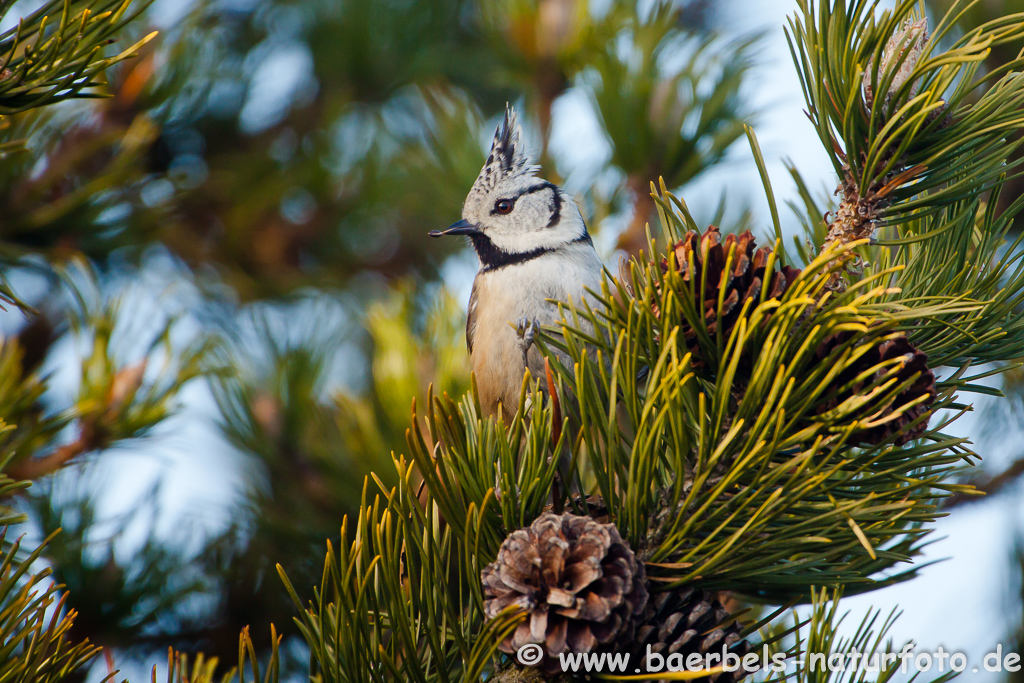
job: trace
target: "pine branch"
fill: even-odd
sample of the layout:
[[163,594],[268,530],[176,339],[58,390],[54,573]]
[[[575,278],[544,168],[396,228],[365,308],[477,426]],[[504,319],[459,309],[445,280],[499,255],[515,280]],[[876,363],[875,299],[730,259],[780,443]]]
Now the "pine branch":
[[73,441],[59,447],[49,454],[40,458],[31,458],[14,463],[7,469],[6,474],[11,477],[18,480],[35,480],[55,472],[68,464],[76,457],[99,447],[100,442],[96,435],[95,430],[83,425],[77,438]]
[[[1024,99],[1024,81],[1017,72],[1024,63],[1024,55],[981,76],[977,70],[992,46],[1018,40],[1024,33],[1024,14],[1007,15],[965,33],[946,52],[938,52],[939,41],[950,31],[953,20],[970,2],[958,0],[929,37],[925,20],[915,15],[916,1],[900,0],[894,9],[873,17],[874,5],[862,0],[832,4],[800,0],[801,12],[791,22],[786,35],[799,70],[810,117],[840,177],[840,205],[832,217],[826,246],[873,237],[878,226],[895,226],[927,216],[952,203],[976,198],[1021,161],[1008,162],[1021,142],[1012,135],[1024,122],[1019,115]],[[824,36],[840,37],[831,50],[817,49]]]
[[[867,683],[869,674],[873,673],[875,683],[885,683],[901,672],[906,673],[905,658],[913,653],[913,642],[898,650],[888,635],[899,615],[896,609],[883,618],[880,611],[870,610],[859,623],[852,628],[843,624],[849,614],[839,613],[842,590],[829,591],[820,589],[814,591],[813,608],[810,618],[801,624],[794,614],[796,642],[792,650],[799,654],[796,663],[791,660],[789,669],[779,666],[774,660],[766,683],[780,683],[791,679],[801,683]],[[942,683],[956,676],[956,672],[950,670],[931,679],[931,683]]]
[[[712,38],[699,38],[678,29],[678,8],[661,1],[643,20],[632,13],[620,22],[620,30],[605,43],[593,60],[594,68],[582,74],[595,111],[612,146],[612,163],[627,176],[626,186],[633,194],[632,217],[627,229],[620,235],[616,247],[634,255],[647,247],[646,226],[656,209],[647,188],[651,181],[662,176],[670,187],[680,187],[723,159],[727,151],[743,133],[743,123],[752,117],[741,104],[740,91],[752,62],[751,57],[759,39],[755,34],[729,43]],[[686,53],[686,61],[670,70],[665,69],[666,54]],[[628,34],[633,45],[628,55],[622,55],[622,34]]]
[[[576,367],[560,369],[563,381],[574,385],[585,442],[599,446],[588,455],[598,487],[620,529],[649,561],[686,568],[681,571],[652,568],[650,573],[676,585],[698,580],[701,585],[771,595],[776,577],[784,595],[794,595],[827,577],[869,589],[872,570],[912,556],[923,532],[913,524],[935,518],[932,496],[954,491],[940,480],[964,456],[961,441],[930,430],[912,448],[900,447],[899,434],[923,429],[923,418],[901,417],[917,401],[900,408],[896,397],[918,380],[914,374],[895,380],[901,361],[876,361],[887,371],[853,370],[875,345],[890,343],[897,319],[879,306],[888,289],[866,280],[842,296],[824,296],[831,274],[842,268],[843,252],[822,254],[776,295],[770,255],[759,296],[736,302],[724,287],[734,262],[754,269],[752,253],[726,250],[714,258],[706,244],[691,252],[718,265],[688,263],[696,278],[682,279],[672,264],[633,263],[627,282],[608,282],[592,310],[565,309],[570,324],[544,335],[541,343],[566,352]],[[669,235],[678,234],[688,221],[669,194],[658,199]],[[865,444],[862,430],[892,421],[894,436]],[[780,557],[792,558],[795,543],[804,547],[803,560],[766,571],[777,559],[771,548],[778,546]],[[846,398],[848,371],[861,378],[876,377]],[[695,291],[708,291],[707,308],[694,306]],[[724,301],[739,317],[725,326]],[[609,405],[629,418],[609,420]],[[648,368],[643,384],[633,382],[641,367]],[[847,339],[832,355],[829,340]],[[933,408],[952,403],[946,392]],[[820,547],[805,540],[809,534],[822,539]],[[842,330],[857,330],[852,337],[834,336]],[[882,521],[897,506],[901,514]],[[627,434],[644,435],[631,444]]]
[[[70,294],[79,298],[79,310],[73,311],[70,322],[71,332],[92,342],[82,364],[79,390],[74,406],[55,415],[42,415],[40,400],[45,388],[44,381],[33,373],[23,376],[26,370],[21,361],[23,352],[15,340],[4,340],[0,347],[0,405],[6,405],[8,416],[23,423],[10,432],[0,444],[6,452],[15,454],[4,466],[10,476],[31,480],[53,473],[84,453],[105,448],[118,441],[141,436],[172,414],[176,396],[185,383],[212,370],[205,363],[212,344],[205,340],[178,352],[171,352],[170,334],[177,321],[172,315],[155,333],[147,331],[149,339],[142,358],[132,363],[124,363],[117,357],[120,350],[114,340],[132,332],[123,328],[120,301],[85,301],[89,294],[82,292],[68,276]],[[78,422],[78,435],[73,441],[52,448],[62,428],[73,422]],[[167,359],[157,372],[147,374],[150,358],[159,354]],[[137,353],[137,344],[146,342],[146,336],[135,336],[130,342]],[[91,284],[86,272],[85,289]],[[36,455],[51,448],[50,452],[40,457]]]
[[[0,115],[10,115],[75,97],[95,97],[105,71],[114,64],[134,56],[139,48],[157,35],[153,32],[127,49],[111,57],[105,57],[102,52],[118,33],[144,9],[147,3],[128,11],[131,0],[50,0],[0,37],[3,70],[0,74]],[[55,24],[51,18],[59,17]]]
[[949,509],[972,503],[985,501],[1016,483],[1024,473],[1024,458],[1018,458],[1009,466],[1001,472],[993,476],[970,479],[965,483],[974,490],[959,492],[944,500],[942,505],[943,509]]
[[[166,683],[277,683],[280,677],[280,662],[279,647],[282,638],[271,625],[271,652],[265,674],[261,675],[259,660],[247,626],[239,635],[238,644],[238,665],[219,677],[215,676],[219,662],[217,658],[207,658],[200,652],[190,661],[188,654],[170,648],[168,652]],[[157,682],[157,671],[154,665],[152,676],[153,683]]]
[[5,635],[5,646],[0,656],[0,677],[13,683],[59,683],[86,666],[99,652],[99,648],[87,642],[72,644],[67,636],[76,616],[74,610],[65,610],[65,599],[59,595],[59,587],[49,580],[50,571],[46,569],[34,574],[29,573],[52,537],[26,556],[20,556],[20,540],[9,544],[5,543],[7,528],[0,532],[0,544],[4,549],[0,564],[0,629]]

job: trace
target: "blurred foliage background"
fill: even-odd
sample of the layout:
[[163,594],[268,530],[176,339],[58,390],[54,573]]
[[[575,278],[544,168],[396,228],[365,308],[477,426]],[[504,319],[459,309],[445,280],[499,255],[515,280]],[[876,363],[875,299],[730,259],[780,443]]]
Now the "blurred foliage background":
[[[730,12],[712,0],[635,3],[621,0],[163,0],[121,31],[124,47],[147,35],[160,16],[174,18],[136,57],[108,68],[108,97],[3,115],[0,133],[0,261],[26,311],[13,307],[0,318],[0,417],[16,427],[0,436],[10,478],[37,482],[6,494],[10,511],[27,515],[36,542],[62,529],[41,553],[77,615],[71,634],[110,649],[112,658],[93,665],[95,678],[112,665],[152,661],[169,646],[235,661],[239,631],[249,626],[257,652],[269,651],[271,622],[284,634],[284,666],[301,672],[306,655],[293,638],[293,609],[273,570],[282,561],[296,587],[319,582],[325,539],[336,534],[344,515],[358,509],[364,478],[404,445],[410,395],[465,391],[469,382],[463,333],[465,300],[446,285],[476,265],[460,246],[428,239],[427,231],[455,221],[506,101],[524,111],[544,174],[573,191],[609,266],[616,250],[638,251],[654,206],[646,188],[660,176],[677,191],[723,162],[748,123],[758,122],[747,90],[760,48],[757,34],[727,41],[717,36]],[[162,489],[135,469],[181,421],[165,421],[181,405],[217,422],[219,439],[178,435],[215,476],[228,470],[237,487],[212,513],[199,506],[160,529]],[[573,132],[586,106],[609,153],[598,163],[580,164],[573,150],[551,143],[557,130]],[[729,230],[753,227],[739,196],[725,213],[723,209],[700,218]],[[962,21],[971,26],[1010,10],[1016,0],[983,0]],[[117,472],[101,466],[116,451]],[[1008,388],[1024,397],[1024,381]]]

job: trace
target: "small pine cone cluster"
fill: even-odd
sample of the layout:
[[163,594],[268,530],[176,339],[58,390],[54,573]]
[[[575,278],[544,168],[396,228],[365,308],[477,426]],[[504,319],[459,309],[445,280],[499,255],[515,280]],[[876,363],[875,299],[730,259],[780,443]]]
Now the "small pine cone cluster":
[[[692,586],[652,594],[645,611],[643,620],[638,627],[630,661],[636,661],[641,670],[648,670],[647,652],[664,657],[664,661],[654,660],[652,668],[656,669],[659,662],[663,669],[668,663],[668,657],[678,654],[681,659],[670,663],[675,667],[692,655],[698,654],[705,663],[707,654],[715,653],[719,656],[711,661],[715,667],[722,664],[723,651],[730,653],[740,660],[750,651],[749,643],[741,638],[741,628],[735,621],[728,623],[729,613],[713,593]],[[693,679],[698,683],[710,683],[713,677],[716,683],[735,683],[747,674],[740,665],[735,671],[727,671],[708,677]]]
[[[769,256],[773,251],[767,247],[757,248],[753,235],[748,230],[738,235],[730,234],[723,237],[717,227],[709,226],[702,235],[690,230],[674,247],[674,267],[680,271],[687,288],[693,283],[696,296],[695,304],[703,313],[708,333],[713,335],[720,331],[727,337],[739,318],[745,301],[759,299],[766,286],[768,299],[780,297],[801,272],[787,265],[766,273]],[[681,331],[688,350],[693,353],[693,364],[700,367],[698,336],[694,329],[688,327]],[[667,272],[673,266],[666,257],[661,264],[662,271]],[[725,290],[720,320],[718,302],[722,289]],[[734,249],[732,261],[727,264],[730,252]],[[681,295],[689,293],[685,288]]]
[[[858,432],[854,437],[862,445],[873,445],[881,443],[895,436],[894,444],[901,445],[922,435],[927,429],[927,419],[921,419],[914,427],[907,429],[909,424],[929,412],[937,394],[934,374],[928,366],[927,355],[914,347],[905,337],[900,336],[882,342],[862,355],[854,364],[839,375],[834,381],[834,386],[844,386],[866,371],[886,361],[898,360],[898,369],[895,375],[896,385],[905,383],[916,374],[916,378],[895,397],[885,411],[885,416],[891,416],[912,402],[919,401],[892,419],[880,417],[875,425]],[[831,410],[847,399],[858,393],[875,378],[892,370],[888,365],[875,371],[874,377],[865,377],[817,408],[819,414]],[[823,361],[830,356],[833,350],[850,339],[852,332],[844,332],[826,338],[816,351],[817,357]]]
[[514,655],[525,644],[539,644],[545,654],[536,667],[551,673],[558,671],[558,654],[616,650],[620,644],[633,642],[636,618],[644,613],[647,603],[644,567],[612,524],[602,524],[589,517],[565,514],[544,513],[529,527],[512,532],[501,545],[496,561],[484,568],[481,575],[485,596],[485,613],[488,620],[509,606],[518,606],[529,615],[513,634],[498,646],[501,651]]

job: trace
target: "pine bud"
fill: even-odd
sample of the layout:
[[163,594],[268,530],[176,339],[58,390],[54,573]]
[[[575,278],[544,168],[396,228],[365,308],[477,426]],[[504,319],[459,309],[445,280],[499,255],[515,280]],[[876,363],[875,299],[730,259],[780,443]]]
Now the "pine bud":
[[114,376],[108,392],[107,401],[108,414],[114,416],[118,414],[134,400],[135,396],[142,384],[147,365],[147,358],[138,363],[121,369]]
[[538,10],[537,23],[537,39],[538,53],[545,57],[555,57],[571,45],[578,37],[580,20],[578,16],[581,11],[580,3],[569,0],[541,0]]
[[[881,82],[891,73],[892,78],[886,93],[887,98],[894,97],[901,87],[907,82],[919,61],[928,40],[927,21],[924,17],[915,21],[907,20],[901,29],[888,40],[882,52],[881,62],[878,68],[878,78]],[[864,75],[864,86],[867,103],[870,107],[874,99],[874,66],[873,57],[868,60]],[[916,96],[919,87],[915,82],[910,89],[910,98]]]
[[253,418],[256,423],[269,438],[277,440],[280,436],[283,426],[282,406],[279,400],[274,396],[266,392],[261,392],[253,398],[250,407]]

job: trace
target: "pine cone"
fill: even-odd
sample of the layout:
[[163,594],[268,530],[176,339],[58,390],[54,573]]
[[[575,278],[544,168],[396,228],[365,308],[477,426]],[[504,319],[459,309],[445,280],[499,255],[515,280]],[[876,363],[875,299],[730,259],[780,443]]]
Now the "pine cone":
[[[902,335],[882,342],[862,355],[853,365],[839,375],[832,384],[841,386],[851,381],[857,376],[884,361],[900,358],[901,364],[895,376],[895,384],[901,384],[919,372],[916,380],[896,396],[886,410],[886,415],[891,415],[923,395],[927,398],[906,410],[896,418],[866,429],[854,435],[858,443],[864,445],[873,445],[881,443],[896,434],[895,445],[902,445],[924,433],[927,428],[927,420],[923,419],[910,430],[905,430],[907,425],[928,412],[937,395],[934,375],[927,365],[927,355],[917,349]],[[870,377],[853,385],[850,389],[839,394],[816,408],[819,414],[831,410],[850,397],[858,393],[875,378]],[[843,332],[826,338],[816,351],[817,358],[823,361],[830,356],[833,350],[850,339],[852,332]],[[891,370],[891,366],[875,371],[875,377]]]
[[[729,234],[723,239],[718,227],[710,226],[701,236],[690,230],[673,248],[675,255],[675,265],[686,283],[694,282],[698,299],[694,302],[703,313],[708,333],[714,335],[720,330],[727,337],[731,332],[747,299],[759,299],[767,276],[768,298],[779,298],[799,274],[800,270],[787,265],[766,274],[767,259],[773,251],[767,247],[756,248],[754,237],[748,230],[738,235]],[[684,342],[693,356],[694,367],[701,367],[697,331],[685,325],[682,331]],[[719,291],[726,289],[722,310],[722,318],[718,319]],[[726,271],[726,262],[730,251],[735,246],[730,269]],[[671,266],[668,259],[662,259],[662,272],[667,272]],[[680,294],[689,295],[688,284]],[[704,277],[704,289],[700,292],[700,284]],[[690,268],[691,258],[693,263],[692,272]]]
[[481,575],[485,594],[485,613],[489,620],[511,604],[522,608],[530,616],[498,648],[512,655],[529,642],[542,645],[545,655],[538,667],[547,672],[558,672],[558,655],[562,653],[582,653],[615,649],[618,642],[631,642],[637,617],[643,613],[647,600],[643,563],[638,561],[613,524],[601,524],[589,517],[544,513],[529,527],[515,531],[503,542],[496,561],[484,568]]
[[[678,653],[683,659],[670,663],[677,667],[693,654],[718,653],[718,658],[712,662],[714,666],[722,665],[723,648],[741,660],[751,650],[748,642],[740,638],[741,627],[735,622],[722,626],[730,615],[713,593],[691,586],[652,594],[645,611],[643,620],[637,628],[635,644],[629,662],[636,661],[642,671],[648,671],[647,650],[666,658],[661,664],[662,670],[669,664],[668,657]],[[733,683],[742,679],[747,674],[741,665],[734,671],[725,671],[716,676],[694,679],[694,683],[709,683],[713,678],[718,683]],[[655,657],[653,665],[657,666],[659,662]]]

